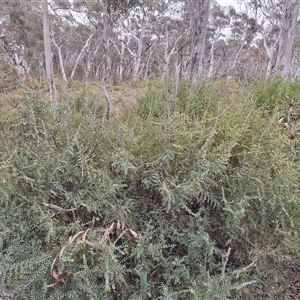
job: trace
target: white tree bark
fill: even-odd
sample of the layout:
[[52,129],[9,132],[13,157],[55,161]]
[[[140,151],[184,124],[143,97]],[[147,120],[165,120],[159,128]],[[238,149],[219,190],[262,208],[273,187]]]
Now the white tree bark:
[[81,61],[85,54],[86,49],[89,47],[90,43],[92,38],[96,32],[95,30],[94,32],[92,32],[86,41],[85,45],[84,45],[79,54],[76,60],[75,64],[73,68],[70,76],[69,81],[70,82],[72,81],[75,74],[76,69],[80,61]]
[[266,73],[266,78],[268,78],[271,74],[272,67],[273,63],[274,54],[277,47],[279,41],[279,37],[275,40],[274,44],[273,44],[269,47],[267,44],[265,35],[263,33],[263,39],[264,47],[266,51],[268,58],[268,63]]
[[86,79],[89,78],[89,74],[92,69],[93,65],[93,61],[95,58],[99,50],[101,45],[100,46],[100,42],[96,47],[96,49],[92,52],[94,53],[89,53],[89,58],[87,63],[86,74]]
[[131,70],[132,78],[132,83],[134,87],[137,81],[141,63],[141,59],[143,46],[143,28],[142,30],[140,39],[139,37],[133,36],[136,41],[137,45],[137,47],[136,51],[134,51],[128,47],[126,48],[130,54],[134,59],[132,66],[132,72]]
[[289,76],[290,70],[290,66],[293,48],[297,22],[300,5],[300,0],[285,0],[285,10],[283,15],[281,28],[279,42],[278,53],[276,63],[276,69],[285,77]]
[[52,56],[51,45],[50,30],[49,19],[48,4],[47,0],[42,0],[42,5],[43,27],[44,49],[45,53],[46,71],[46,72],[49,85],[51,102],[55,105],[57,104],[57,100],[55,83],[54,78],[53,71]]
[[159,47],[159,43],[158,42],[154,42],[149,49],[149,52],[147,57],[146,60],[145,68],[144,73],[144,79],[147,79],[152,71],[151,68],[151,63],[153,60],[153,55],[158,47]]
[[106,106],[104,115],[103,116],[102,121],[103,123],[105,119],[109,120],[112,110],[112,103],[106,89],[106,80],[109,78],[111,71],[112,62],[109,53],[110,40],[109,37],[111,32],[110,11],[108,7],[108,3],[106,3],[104,21],[104,26],[103,30],[102,43],[104,54],[103,58],[104,60],[104,65],[102,81],[102,91],[106,102]]
[[58,52],[59,60],[60,67],[62,75],[64,81],[67,82],[66,72],[65,71],[62,55],[61,48],[56,42],[54,36],[52,36],[52,41]]
[[[164,44],[163,42],[164,50],[164,62],[163,67],[162,74],[164,78],[168,78],[170,70],[170,62],[173,55],[177,53],[177,46],[179,41],[182,37],[182,35],[179,36],[175,41],[170,51],[169,47],[170,49],[170,39],[168,29],[165,30],[166,34],[164,38]],[[177,73],[176,75],[178,75]]]
[[[244,45],[244,42],[239,48],[236,54],[233,62],[231,67],[231,71],[236,69],[237,64],[238,60],[239,57],[243,49]],[[231,81],[233,76],[231,75],[230,74],[227,78],[226,85],[228,85]]]
[[119,63],[117,71],[118,75],[118,80],[121,81],[123,80],[124,64],[124,60],[125,44],[127,48],[130,41],[130,39],[128,39],[128,42],[126,42],[122,40],[119,41],[121,41],[121,45],[120,48],[122,49],[119,49],[116,43],[111,39],[110,40],[110,41],[117,51],[119,56]]
[[215,41],[212,41],[210,52],[210,59],[209,70],[207,76],[207,77],[211,78],[213,76],[214,68],[215,59],[214,56],[214,51]]
[[203,61],[206,35],[207,31],[209,17],[210,5],[210,0],[197,0],[198,2],[197,6],[197,10],[194,21],[194,26],[195,30],[194,32],[191,52],[190,67],[190,79],[195,82],[200,78],[203,72]]
[[143,25],[142,24],[141,35],[139,39],[137,36],[134,36],[135,39],[137,43],[137,50],[133,66],[132,71],[132,80],[133,86],[135,86],[137,81],[140,68],[142,55],[143,45],[144,33],[145,29]]

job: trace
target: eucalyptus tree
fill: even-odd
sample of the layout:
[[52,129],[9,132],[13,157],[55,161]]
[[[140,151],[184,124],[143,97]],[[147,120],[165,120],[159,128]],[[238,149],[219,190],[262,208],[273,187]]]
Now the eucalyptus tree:
[[281,28],[279,37],[278,54],[277,53],[276,67],[282,75],[286,77],[290,74],[291,61],[293,48],[294,44],[294,39],[296,31],[296,28],[300,6],[300,0],[286,0],[285,3],[284,12],[282,18]]
[[189,75],[191,80],[195,81],[199,79],[202,75],[203,71],[203,62],[205,46],[210,10],[210,0],[198,0],[194,4],[192,0],[188,0],[192,17],[192,23],[194,29],[192,35],[192,42],[190,64],[190,73]]
[[231,70],[234,71],[238,68],[238,64],[241,56],[242,60],[246,55],[242,56],[243,52],[249,53],[249,50],[255,41],[257,33],[257,24],[255,19],[251,17],[247,14],[242,12],[243,13],[236,13],[233,19],[234,26],[232,30],[233,35],[233,39],[237,46],[236,52],[231,60]]
[[126,19],[121,23],[122,31],[121,33],[124,37],[124,44],[131,58],[131,74],[133,83],[135,83],[138,77],[146,77],[151,74],[167,76],[171,67],[173,71],[177,64],[174,59],[177,53],[177,45],[183,34],[185,27],[181,20],[182,14],[181,8],[183,5],[183,1],[175,1],[166,0],[162,1],[144,1],[143,6],[129,14]]
[[[70,82],[75,78],[79,78],[79,72],[84,72],[84,78],[91,76],[104,77],[108,78],[115,75],[117,71],[112,69],[119,63],[116,63],[117,58],[119,49],[123,48],[119,53],[124,54],[125,45],[120,45],[119,40],[121,38],[118,34],[120,19],[129,14],[139,3],[134,0],[124,2],[119,0],[110,1],[106,0],[80,1],[63,1],[54,0],[51,5],[52,9],[52,16],[56,18],[55,22],[59,25],[53,27],[53,41],[56,47],[58,57],[63,57],[59,59],[61,72],[64,73],[63,69],[65,68],[66,77]],[[123,71],[124,65],[118,69],[121,71],[120,78],[123,78]]]
[[40,6],[37,2],[17,0],[1,0],[0,5],[0,57],[16,68],[19,74],[24,76],[30,72],[30,70],[37,71],[39,70],[39,62],[42,61],[43,39],[41,32],[42,28],[42,22]]
[[[62,76],[65,81],[71,82],[75,79],[80,79],[87,78],[90,71],[93,58],[95,42],[101,38],[99,26],[102,19],[98,17],[99,9],[97,2],[94,3],[90,1],[86,3],[82,2],[60,1],[55,1],[51,3],[52,21],[53,19],[52,33],[51,37],[56,49],[55,57],[58,56],[59,66]],[[96,20],[97,17],[99,21]]]
[[295,48],[295,38],[297,27],[297,23],[300,6],[300,0],[239,0],[245,4],[251,14],[254,15],[259,25],[259,30],[262,37],[264,49],[268,58],[268,61],[266,69],[266,77],[270,75],[272,70],[286,77],[295,71],[292,67],[293,52]]
[[205,66],[207,69],[207,76],[216,78],[226,76],[229,82],[234,76],[240,75],[241,72],[247,71],[247,68],[252,68],[254,56],[252,54],[256,47],[257,33],[257,24],[255,19],[250,17],[247,13],[237,11],[232,7],[222,7],[215,3],[211,10],[211,16],[209,22],[207,37],[207,48],[206,53],[207,57]]
[[217,73],[220,68],[215,69],[219,58],[223,61],[223,57],[219,55],[219,57],[215,55],[215,48],[218,47],[218,41],[226,39],[226,31],[228,32],[230,29],[230,21],[231,17],[229,13],[230,11],[221,7],[215,0],[212,4],[211,11],[209,22],[207,37],[209,48],[209,64],[207,73],[207,77],[216,77]]
[[[131,40],[130,47],[127,47],[127,51],[129,52],[133,59],[130,67],[132,75],[132,81],[133,85],[135,85],[139,76],[139,72],[141,67],[142,58],[144,45],[145,45],[145,41],[146,33],[149,28],[149,20],[147,14],[144,10],[140,9],[140,11],[127,19],[126,29],[127,33],[126,32],[127,39]],[[134,26],[133,28],[132,23],[135,23]]]
[[160,30],[159,42],[159,46],[160,50],[159,55],[161,63],[160,62],[161,67],[159,71],[163,77],[168,77],[170,73],[175,75],[178,79],[180,76],[180,70],[183,66],[182,56],[180,54],[187,46],[190,41],[190,32],[189,27],[184,17],[184,11],[181,10],[184,6],[184,1],[178,1],[176,2],[168,0],[170,1],[165,1],[166,7],[163,8],[159,19],[160,27],[156,30]]
[[51,42],[50,31],[49,17],[48,6],[48,1],[46,0],[42,0],[41,3],[42,7],[43,23],[43,29],[44,47],[46,70],[47,77],[50,91],[50,98],[53,104],[56,105],[57,103],[56,87],[55,85],[53,69],[52,58]]
[[280,26],[273,26],[269,24],[263,24],[259,26],[259,31],[262,37],[263,47],[265,50],[268,60],[265,75],[267,79],[271,74],[271,73],[274,68],[276,60],[276,54],[278,47],[279,40],[279,36]]

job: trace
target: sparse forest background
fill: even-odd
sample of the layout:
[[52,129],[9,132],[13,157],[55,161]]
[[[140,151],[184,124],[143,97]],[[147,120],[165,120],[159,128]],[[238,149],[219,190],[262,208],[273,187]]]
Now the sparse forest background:
[[291,300],[300,299],[299,229],[300,217],[300,190],[299,186],[300,132],[299,28],[298,19],[300,1],[243,0],[243,12],[207,0],[123,1],[119,0],[61,1],[1,0],[0,5],[0,275],[0,299],[94,299],[113,300],[188,299],[211,300],[240,299]]
[[[296,1],[275,1],[271,0],[241,1],[244,5],[242,11],[237,11],[232,7],[222,7],[215,1],[173,0],[157,1],[153,0],[149,1],[62,1],[55,0],[49,1],[50,23],[50,31],[52,44],[54,73],[65,81],[99,79],[105,76],[115,83],[125,80],[131,80],[134,84],[138,78],[150,78],[154,76],[171,76],[180,79],[190,77],[191,67],[191,53],[195,45],[194,38],[200,13],[208,17],[207,30],[204,43],[203,76],[216,79],[235,75],[240,81],[253,77],[268,77],[272,74],[283,72],[280,63],[282,48],[285,53],[291,42],[290,58],[284,62],[285,72],[291,78],[296,78],[299,74],[299,27],[297,20],[299,5]],[[1,17],[0,52],[1,59],[15,67],[20,75],[45,76],[41,4],[37,1],[2,0],[0,4]],[[283,37],[290,39],[289,44]]]

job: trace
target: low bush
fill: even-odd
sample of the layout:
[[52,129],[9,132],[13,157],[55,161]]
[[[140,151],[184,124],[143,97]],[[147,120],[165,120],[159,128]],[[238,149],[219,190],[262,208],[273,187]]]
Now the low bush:
[[15,299],[294,299],[299,293],[299,238],[299,177],[298,150],[283,124],[279,122],[286,101],[279,110],[270,110],[268,101],[260,101],[250,85],[233,97],[229,96],[223,83],[204,82],[196,86],[187,82],[163,83],[156,81],[154,87],[150,84],[139,100],[139,104],[124,111],[121,116],[102,123],[103,101],[85,91],[76,99],[72,99],[72,91],[60,94],[60,102],[56,110],[33,91],[25,93],[20,105],[1,118],[0,259],[0,296]]

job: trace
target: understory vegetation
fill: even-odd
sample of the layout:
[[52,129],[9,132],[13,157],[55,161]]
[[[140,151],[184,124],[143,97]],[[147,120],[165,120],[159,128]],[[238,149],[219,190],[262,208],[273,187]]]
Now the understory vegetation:
[[37,85],[23,88],[18,104],[10,107],[5,99],[0,109],[0,158],[0,299],[115,299],[208,299],[296,299],[300,293],[299,234],[300,210],[299,172],[300,82],[285,82],[278,78],[252,81],[245,86],[235,83],[228,85],[221,81],[206,81],[195,85],[185,82],[151,80],[139,92],[137,104],[123,107],[118,115],[104,121],[105,101],[87,85],[80,88],[60,88],[59,103],[55,108],[47,101]]

